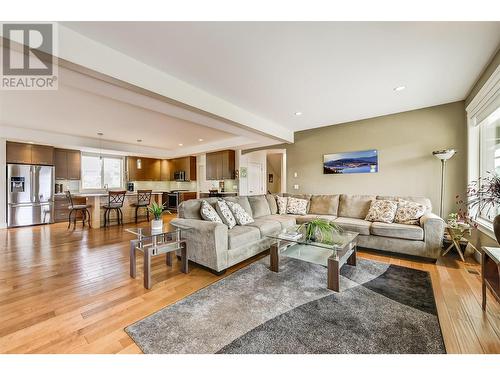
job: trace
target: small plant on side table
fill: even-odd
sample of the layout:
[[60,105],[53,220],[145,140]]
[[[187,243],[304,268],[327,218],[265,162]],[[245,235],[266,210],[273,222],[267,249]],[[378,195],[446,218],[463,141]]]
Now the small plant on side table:
[[148,211],[154,216],[154,218],[151,222],[151,227],[153,231],[161,231],[163,227],[163,223],[162,216],[164,212],[171,213],[168,211],[164,211],[164,205],[161,205],[156,202],[152,202],[148,207]]
[[307,223],[301,224],[298,229],[299,231],[303,231],[307,241],[319,242],[332,245],[336,243],[334,236],[335,234],[339,234],[343,232],[343,229],[335,223],[325,219],[317,218]]

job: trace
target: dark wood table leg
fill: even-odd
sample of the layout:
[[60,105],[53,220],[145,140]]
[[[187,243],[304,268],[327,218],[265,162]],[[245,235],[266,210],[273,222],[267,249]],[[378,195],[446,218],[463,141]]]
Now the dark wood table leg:
[[356,247],[353,252],[349,257],[346,262],[347,264],[352,266],[356,266],[357,260]]
[[136,245],[135,241],[131,241],[130,244],[130,275],[132,278],[136,278]]
[[172,252],[168,252],[167,254],[166,252],[166,265],[168,266],[172,266]]
[[485,265],[486,261],[486,255],[484,251],[481,251],[481,273],[482,293],[482,309],[486,311],[486,298],[487,294],[486,287],[485,273],[486,269]]
[[144,252],[144,287],[147,289],[151,289],[151,258],[150,249],[145,247]]
[[329,257],[328,260],[327,269],[328,271],[327,288],[337,292],[339,292],[340,281],[339,264],[338,260],[333,258],[334,257]]
[[189,271],[188,260],[187,249],[187,245],[185,241],[181,243],[181,256],[182,266],[181,270],[182,272],[187,274]]
[[270,248],[270,267],[271,271],[275,272],[279,272],[279,256],[278,251],[279,247],[279,243],[273,243]]

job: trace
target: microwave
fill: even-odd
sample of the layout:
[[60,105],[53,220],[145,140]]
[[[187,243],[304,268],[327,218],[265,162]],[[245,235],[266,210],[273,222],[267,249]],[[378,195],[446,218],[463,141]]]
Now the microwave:
[[174,180],[179,181],[185,181],[185,171],[176,171],[178,172],[174,172]]

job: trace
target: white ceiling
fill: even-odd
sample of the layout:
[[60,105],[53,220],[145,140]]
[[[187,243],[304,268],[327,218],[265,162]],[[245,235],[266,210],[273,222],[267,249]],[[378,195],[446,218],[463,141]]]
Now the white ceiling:
[[[500,44],[500,22],[276,22],[65,22],[64,25],[84,35],[230,102],[250,112],[293,130],[300,130],[372,117],[435,105],[464,99],[481,72]],[[393,88],[402,85],[407,87],[405,91],[394,92]],[[303,116],[294,116],[297,111],[303,112]]]

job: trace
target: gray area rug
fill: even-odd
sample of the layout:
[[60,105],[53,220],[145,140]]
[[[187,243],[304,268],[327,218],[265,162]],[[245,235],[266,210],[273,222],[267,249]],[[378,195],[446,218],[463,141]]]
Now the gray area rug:
[[341,293],[334,293],[326,288],[326,267],[289,258],[281,258],[279,274],[269,271],[269,258],[266,257],[126,328],[127,332],[144,353],[322,353],[446,353],[437,315],[430,277],[427,272],[360,259],[356,267],[345,265],[341,271]]

